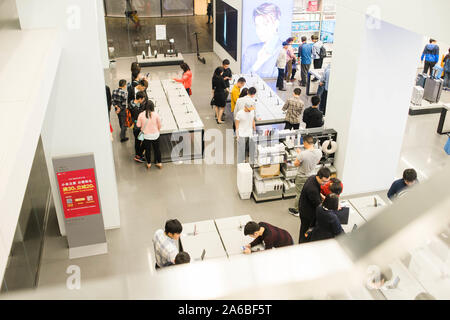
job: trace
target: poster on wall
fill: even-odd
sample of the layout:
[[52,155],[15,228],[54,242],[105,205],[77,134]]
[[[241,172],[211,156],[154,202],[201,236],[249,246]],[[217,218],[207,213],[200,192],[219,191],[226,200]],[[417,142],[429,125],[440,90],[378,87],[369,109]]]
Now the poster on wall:
[[227,4],[221,0],[216,0],[216,41],[232,56],[234,60],[237,60],[237,43],[238,21],[238,11],[234,8]]
[[328,20],[323,20],[322,23],[321,35],[320,38],[323,43],[333,43],[334,41],[334,35],[336,20],[334,20],[334,16],[332,16],[333,19]]
[[264,78],[272,78],[277,76],[276,62],[284,41],[291,36],[291,28],[293,4],[293,0],[285,0],[281,1],[269,0],[243,0],[242,50],[242,62],[241,69],[242,73],[255,73]]
[[68,219],[100,213],[100,209],[98,200],[98,196],[94,168],[78,170],[57,173],[57,179],[64,212],[65,219]]

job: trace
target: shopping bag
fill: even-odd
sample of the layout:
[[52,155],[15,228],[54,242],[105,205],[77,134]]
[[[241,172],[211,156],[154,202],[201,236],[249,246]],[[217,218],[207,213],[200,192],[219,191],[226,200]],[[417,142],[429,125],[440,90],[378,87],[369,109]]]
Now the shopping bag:
[[445,152],[449,155],[450,155],[450,134],[447,141],[447,142],[444,148]]

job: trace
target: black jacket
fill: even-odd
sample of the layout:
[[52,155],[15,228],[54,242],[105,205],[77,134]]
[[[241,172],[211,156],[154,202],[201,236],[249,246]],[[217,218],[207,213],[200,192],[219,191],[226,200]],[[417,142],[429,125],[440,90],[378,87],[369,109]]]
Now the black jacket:
[[300,195],[300,203],[299,210],[300,218],[307,219],[311,221],[311,226],[315,225],[315,217],[317,208],[322,202],[320,194],[321,192],[320,184],[316,181],[316,175],[312,175],[314,176],[309,177],[304,185]]
[[316,108],[308,107],[310,108],[305,109],[304,113],[303,114],[303,120],[306,124],[306,128],[313,128],[322,127],[324,123],[323,119],[323,115],[321,111]]
[[335,211],[326,209],[321,205],[316,208],[316,223],[314,228],[311,234],[311,241],[316,241],[320,240],[331,239],[339,235],[344,232]]

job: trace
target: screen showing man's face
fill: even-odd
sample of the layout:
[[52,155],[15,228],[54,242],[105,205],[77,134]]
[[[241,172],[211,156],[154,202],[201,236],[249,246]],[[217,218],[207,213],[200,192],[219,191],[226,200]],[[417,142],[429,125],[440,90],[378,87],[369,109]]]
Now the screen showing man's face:
[[260,15],[262,16],[257,16],[255,19],[255,27],[257,35],[261,42],[266,42],[273,38],[273,37],[277,35],[279,25],[279,21],[275,19],[272,15],[264,15],[266,16]]

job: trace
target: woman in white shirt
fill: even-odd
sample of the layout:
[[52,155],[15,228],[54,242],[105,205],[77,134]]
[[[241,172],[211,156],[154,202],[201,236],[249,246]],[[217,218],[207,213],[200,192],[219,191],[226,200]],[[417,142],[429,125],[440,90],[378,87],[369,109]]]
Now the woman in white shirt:
[[146,110],[139,115],[136,126],[142,129],[141,130],[144,134],[144,140],[142,143],[141,148],[138,156],[142,158],[142,156],[145,149],[145,155],[147,162],[147,169],[151,169],[151,152],[153,148],[155,155],[156,166],[160,169],[162,169],[161,158],[160,143],[160,139],[161,121],[159,116],[154,110],[154,104],[150,99],[146,105]]

